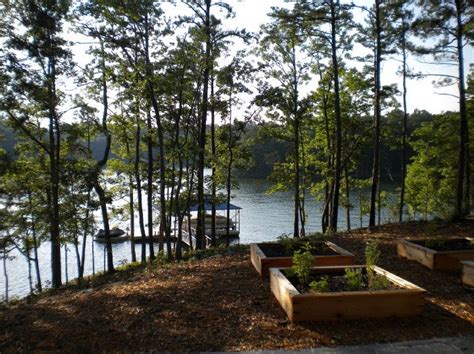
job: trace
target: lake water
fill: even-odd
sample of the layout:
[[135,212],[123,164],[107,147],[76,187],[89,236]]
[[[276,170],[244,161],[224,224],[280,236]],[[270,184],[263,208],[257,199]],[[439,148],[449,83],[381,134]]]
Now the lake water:
[[[293,198],[291,193],[279,192],[270,195],[266,193],[271,185],[267,180],[257,179],[239,179],[240,189],[233,191],[232,203],[242,207],[241,216],[240,243],[248,243],[274,240],[280,235],[293,233]],[[9,292],[10,298],[28,295],[29,289],[27,261],[17,250],[10,253],[15,259],[8,260],[6,265],[9,278]],[[93,274],[92,252],[95,256],[94,261],[95,272],[104,271],[104,245],[93,241],[88,237],[84,275]],[[321,232],[321,204],[308,195],[306,202],[307,221],[306,232]],[[65,259],[65,247],[62,248],[62,265],[63,281],[66,281],[66,263],[67,265],[67,279],[71,280],[77,277],[77,269],[75,253],[72,245],[67,245],[67,263]],[[51,278],[50,267],[50,244],[46,242],[39,247],[39,258],[41,274],[43,285],[47,287]],[[131,261],[130,241],[121,243],[113,244],[114,264],[119,265]],[[4,298],[5,286],[4,267],[2,262],[0,276],[0,300]],[[356,228],[360,226],[358,206],[351,213],[351,225]],[[339,229],[343,231],[346,227],[346,211],[341,208],[339,218]],[[139,259],[141,252],[141,245],[136,244],[136,254]],[[382,211],[382,223],[388,219],[387,211]],[[126,226],[123,222],[116,221],[111,224],[117,224],[125,230]],[[358,199],[354,195],[353,205],[358,205]],[[136,234],[140,234],[137,219],[136,224]],[[363,217],[363,224],[367,225],[367,216]],[[33,268],[33,284],[35,280]]]

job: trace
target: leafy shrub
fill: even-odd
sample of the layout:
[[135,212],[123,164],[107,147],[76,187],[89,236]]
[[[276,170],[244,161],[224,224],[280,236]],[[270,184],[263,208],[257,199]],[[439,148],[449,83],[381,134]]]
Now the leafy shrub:
[[309,280],[310,272],[311,268],[313,264],[313,256],[310,251],[312,246],[307,242],[300,250],[294,252],[292,260],[293,260],[292,273],[298,277],[300,284],[307,284]]
[[363,283],[363,278],[362,271],[361,269],[351,268],[346,268],[345,271],[345,279],[350,291],[356,291],[362,289]]
[[329,287],[328,278],[327,276],[323,276],[319,281],[317,280],[312,281],[309,285],[310,289],[315,292],[329,292]]
[[365,252],[366,266],[368,282],[368,286],[370,290],[382,290],[388,288],[390,285],[390,281],[384,276],[376,274],[374,268],[378,261],[380,257],[381,253],[378,248],[379,244],[378,241],[371,241],[366,244]]
[[369,289],[372,290],[383,290],[389,288],[391,283],[390,282],[385,276],[374,274],[373,276],[369,278]]
[[379,245],[378,241],[369,241],[371,242],[367,242],[365,249],[365,259],[366,263],[368,273],[369,271],[369,267],[371,272],[373,272],[373,268],[377,263],[379,259],[381,253],[379,249],[378,250]]

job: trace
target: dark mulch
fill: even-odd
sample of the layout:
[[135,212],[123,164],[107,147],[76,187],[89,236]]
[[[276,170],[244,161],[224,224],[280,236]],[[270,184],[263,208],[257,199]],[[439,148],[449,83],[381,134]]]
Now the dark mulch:
[[432,271],[415,262],[399,258],[396,253],[396,240],[404,237],[451,236],[465,236],[474,234],[473,224],[441,225],[434,229],[423,224],[389,225],[372,232],[361,230],[332,237],[332,241],[357,255],[361,263],[366,239],[378,239],[381,243],[382,257],[380,266],[428,290],[424,314],[414,318],[397,318],[317,323],[290,324],[270,292],[268,281],[262,280],[252,267],[248,255],[222,256],[139,273],[129,280],[80,291],[66,290],[54,295],[44,297],[31,304],[23,303],[0,311],[0,352],[25,351],[149,351],[235,351],[284,348],[290,349],[422,339],[470,334],[474,332],[474,293],[460,286],[460,274]]
[[429,240],[415,240],[411,242],[433,250],[442,252],[447,251],[457,251],[470,250],[474,250],[474,242],[470,240],[464,238],[448,239],[430,238]]
[[267,257],[291,257],[295,251],[302,250],[309,244],[311,248],[310,249],[311,254],[316,255],[322,256],[331,255],[338,255],[338,253],[333,250],[323,242],[313,242],[300,242],[293,244],[290,250],[283,245],[278,243],[260,243],[259,247],[265,255]]

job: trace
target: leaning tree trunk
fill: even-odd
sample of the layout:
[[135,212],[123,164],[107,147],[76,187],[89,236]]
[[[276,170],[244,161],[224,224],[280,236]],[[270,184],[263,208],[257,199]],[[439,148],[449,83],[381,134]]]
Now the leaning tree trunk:
[[102,83],[102,94],[103,112],[101,128],[106,137],[106,144],[102,159],[97,162],[94,174],[94,188],[97,194],[98,194],[101,210],[105,235],[107,259],[107,271],[110,273],[114,272],[113,255],[110,233],[109,221],[107,207],[107,199],[104,190],[99,181],[99,175],[101,171],[107,164],[111,147],[111,135],[107,128],[108,106],[108,98],[107,81],[104,48],[103,40],[100,41],[101,47],[101,51],[102,59],[101,57]]

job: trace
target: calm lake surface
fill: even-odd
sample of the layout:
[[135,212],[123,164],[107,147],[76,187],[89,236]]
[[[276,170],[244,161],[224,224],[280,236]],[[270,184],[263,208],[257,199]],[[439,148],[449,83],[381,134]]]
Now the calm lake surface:
[[[244,244],[255,242],[275,240],[279,235],[292,233],[293,225],[293,198],[291,193],[279,192],[270,195],[266,193],[271,185],[266,179],[239,179],[240,189],[233,191],[232,203],[241,207],[241,219],[240,242]],[[8,275],[10,298],[27,296],[29,292],[28,269],[26,258],[17,251],[13,251],[9,254],[15,257],[7,262],[6,266]],[[92,237],[88,237],[85,267],[85,275],[104,270],[104,245],[93,241]],[[306,202],[307,221],[306,232],[321,232],[321,204],[308,194]],[[63,281],[66,282],[66,267],[67,269],[67,280],[71,280],[77,277],[77,266],[75,253],[73,245],[68,245],[66,254],[66,247],[62,247],[62,265]],[[39,260],[43,287],[48,287],[51,278],[50,267],[50,243],[44,242],[39,249]],[[121,243],[113,244],[114,262],[117,266],[131,261],[130,241]],[[351,214],[351,224],[353,228],[360,227],[358,209],[359,201],[355,194],[352,203],[355,207]],[[5,284],[4,267],[2,262],[0,274],[0,301],[5,297]],[[339,216],[339,230],[346,230],[346,211],[342,209]],[[125,230],[128,224],[122,221],[112,221],[111,225],[117,225]],[[388,221],[387,212],[383,209],[381,218],[382,222]],[[136,245],[137,257],[140,257],[141,245]],[[140,234],[138,227],[138,220],[136,220],[136,234]],[[367,217],[363,216],[363,225],[367,225]],[[33,273],[33,283],[35,283],[34,268]],[[94,262],[92,262],[92,254],[94,254]]]

